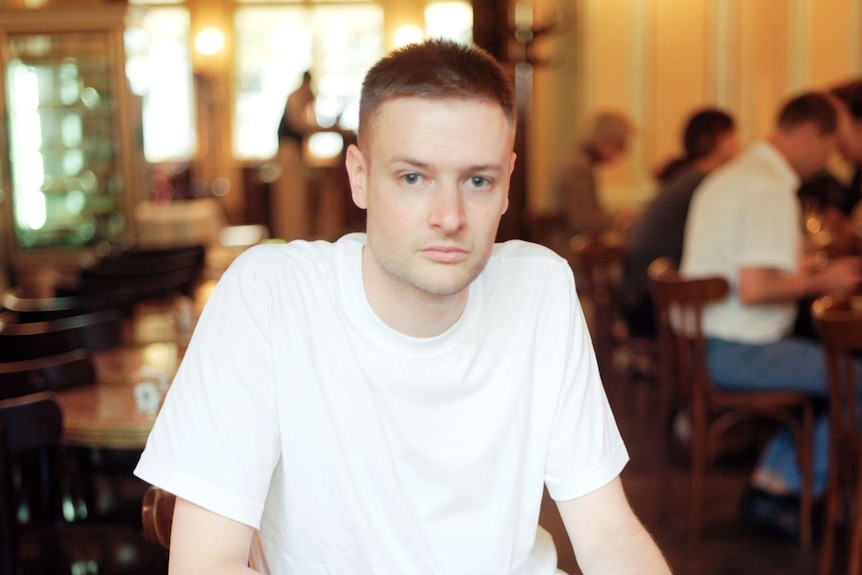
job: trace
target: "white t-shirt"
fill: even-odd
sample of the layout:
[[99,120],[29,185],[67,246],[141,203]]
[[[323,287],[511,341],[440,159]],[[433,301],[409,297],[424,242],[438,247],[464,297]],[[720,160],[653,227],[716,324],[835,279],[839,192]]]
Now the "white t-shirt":
[[364,234],[351,234],[334,243],[302,241],[251,248],[229,268],[210,297],[135,473],[145,480],[215,512],[256,528],[271,574],[553,574],[556,561],[539,566],[534,550],[543,482],[554,499],[573,499],[604,485],[619,474],[628,457],[606,400],[568,264],[548,249],[518,241],[497,245],[485,270],[470,287],[466,309],[456,324],[440,336],[424,339],[406,337],[380,322],[367,302],[362,284],[361,261]]
[[796,273],[801,247],[800,212],[796,193],[801,181],[787,162],[773,146],[766,142],[758,142],[725,166],[710,174],[695,191],[687,218],[683,254],[680,271],[684,277],[720,276],[727,279],[731,287],[729,296],[720,302],[709,306],[704,310],[703,329],[705,336],[743,343],[762,344],[774,342],[789,334],[795,321],[796,309],[792,303],[743,305],[737,294],[738,273],[741,268],[768,268],[790,273]]

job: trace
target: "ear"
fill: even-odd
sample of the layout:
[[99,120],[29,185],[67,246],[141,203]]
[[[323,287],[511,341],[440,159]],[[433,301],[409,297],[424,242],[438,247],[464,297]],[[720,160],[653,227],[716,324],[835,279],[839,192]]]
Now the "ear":
[[352,199],[355,205],[361,209],[367,209],[367,179],[368,173],[367,164],[363,155],[359,148],[352,143],[347,150],[346,159],[345,163],[350,185]]
[[[513,152],[511,156],[508,172],[508,177],[511,182],[511,176],[513,172],[515,165],[517,155]],[[508,189],[507,194],[504,200],[501,211],[501,216],[506,213],[509,206],[509,202]]]

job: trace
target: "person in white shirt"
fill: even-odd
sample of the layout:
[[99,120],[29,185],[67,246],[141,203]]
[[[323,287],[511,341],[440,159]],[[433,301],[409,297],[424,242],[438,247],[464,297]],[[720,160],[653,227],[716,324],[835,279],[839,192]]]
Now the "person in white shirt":
[[[799,390],[824,399],[829,395],[823,349],[817,341],[791,336],[799,299],[838,290],[856,288],[862,279],[858,258],[838,258],[824,265],[819,259],[803,257],[800,206],[796,193],[802,180],[823,170],[835,143],[836,112],[828,96],[810,91],[789,100],[782,108],[771,136],[750,146],[744,153],[707,177],[694,193],[685,229],[681,274],[687,277],[722,276],[728,280],[731,292],[725,299],[704,309],[703,330],[707,340],[707,360],[711,377],[718,386],[729,389]],[[783,428],[767,446],[742,505],[743,517],[795,537],[798,527],[796,498],[801,484],[791,432]],[[816,426],[814,484],[817,494],[824,489],[828,464],[827,421],[822,417]]]
[[556,571],[556,554],[547,534],[537,527],[544,484],[555,499],[584,573],[668,574],[670,568],[626,501],[619,475],[628,457],[605,397],[568,264],[548,249],[516,240],[495,245],[497,226],[507,207],[516,120],[513,92],[507,75],[484,50],[435,39],[390,53],[369,71],[362,87],[358,146],[349,147],[346,164],[354,203],[367,211],[367,233],[348,235],[333,243],[300,241],[251,248],[229,268],[211,295],[136,470],[140,477],[177,495],[171,543],[170,573],[387,574],[496,574],[549,575]]

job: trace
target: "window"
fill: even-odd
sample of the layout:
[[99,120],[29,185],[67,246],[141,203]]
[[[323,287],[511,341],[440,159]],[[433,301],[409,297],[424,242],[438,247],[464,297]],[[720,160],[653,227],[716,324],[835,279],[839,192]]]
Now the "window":
[[436,38],[441,37],[467,44],[472,43],[472,33],[473,17],[472,6],[469,2],[455,1],[444,1],[440,2],[432,2],[427,5],[424,13],[425,23],[425,35],[429,38]]
[[235,104],[233,149],[235,157],[243,159],[261,159],[273,157],[277,149],[277,128],[287,96],[298,86],[305,70],[311,70],[317,99],[315,105],[318,122],[325,126],[337,123],[346,130],[358,127],[358,99],[364,74],[383,53],[383,10],[378,4],[358,2],[354,4],[329,5],[325,3],[293,5],[239,7],[235,15],[236,41],[237,98]]
[[133,23],[126,29],[125,42],[127,59],[126,72],[132,92],[140,98],[142,111],[142,131],[144,154],[147,162],[188,161],[196,149],[196,137],[191,67],[189,49],[189,35],[190,23],[188,10],[183,7],[161,6],[148,8],[140,13]]

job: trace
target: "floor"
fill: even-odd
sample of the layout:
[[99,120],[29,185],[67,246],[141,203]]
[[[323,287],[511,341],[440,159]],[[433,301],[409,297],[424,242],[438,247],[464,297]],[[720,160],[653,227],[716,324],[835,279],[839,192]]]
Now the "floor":
[[[816,544],[808,551],[801,550],[797,543],[756,529],[740,521],[737,515],[737,506],[756,458],[752,451],[717,461],[708,471],[704,509],[705,525],[700,545],[693,551],[687,546],[687,479],[685,462],[680,458],[670,467],[667,488],[664,492],[672,495],[662,500],[660,463],[664,450],[664,439],[649,416],[655,412],[655,395],[649,382],[639,382],[624,390],[612,404],[631,459],[623,473],[623,482],[633,508],[655,538],[676,575],[778,575],[814,575],[819,554]],[[541,521],[554,538],[559,554],[559,568],[571,575],[581,574],[554,504],[546,495]]]

